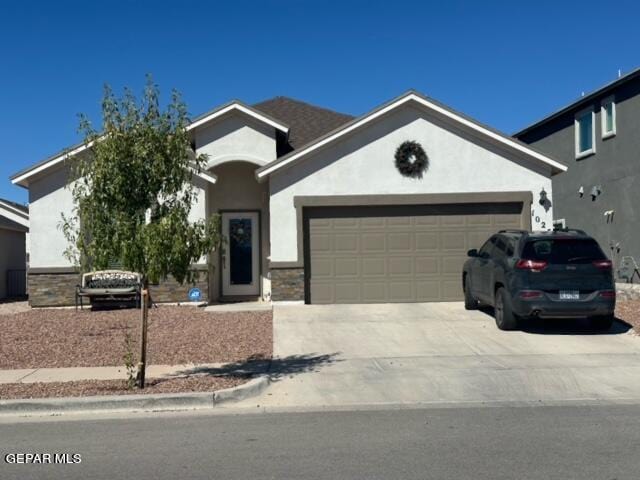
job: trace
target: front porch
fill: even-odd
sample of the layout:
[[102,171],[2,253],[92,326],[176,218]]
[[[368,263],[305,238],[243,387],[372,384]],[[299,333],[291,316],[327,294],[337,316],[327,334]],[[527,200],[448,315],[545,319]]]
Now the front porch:
[[216,177],[216,183],[207,185],[206,196],[206,208],[207,216],[220,215],[224,243],[221,249],[210,254],[208,261],[209,268],[208,279],[208,297],[210,303],[255,300],[270,301],[271,289],[268,273],[269,269],[268,261],[270,252],[269,236],[269,183],[258,183],[254,173],[258,165],[245,161],[228,161],[213,167],[208,171]]

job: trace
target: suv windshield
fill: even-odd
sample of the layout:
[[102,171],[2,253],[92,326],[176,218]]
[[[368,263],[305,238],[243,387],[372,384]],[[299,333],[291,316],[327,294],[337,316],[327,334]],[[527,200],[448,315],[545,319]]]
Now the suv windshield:
[[522,254],[522,258],[526,259],[547,261],[550,264],[585,263],[590,263],[595,260],[605,260],[606,258],[596,241],[591,239],[563,239],[544,239],[528,241],[525,245]]

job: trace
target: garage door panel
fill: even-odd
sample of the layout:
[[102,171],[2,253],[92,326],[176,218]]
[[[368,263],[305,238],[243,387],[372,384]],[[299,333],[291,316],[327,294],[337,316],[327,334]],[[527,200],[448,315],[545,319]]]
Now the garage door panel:
[[416,301],[413,293],[414,287],[413,282],[401,282],[393,281],[389,283],[389,302],[405,302]]
[[335,303],[360,303],[361,301],[360,289],[361,287],[360,283],[352,282],[354,283],[338,282],[335,285]]
[[310,237],[310,248],[311,252],[330,252],[332,247],[331,246],[331,235],[328,233],[315,233],[313,231]]
[[334,259],[330,257],[320,257],[316,256],[311,259],[311,271],[314,278],[333,278],[334,274],[333,267]]
[[389,276],[409,276],[413,274],[413,257],[390,257],[387,259],[389,267]]
[[442,273],[446,275],[447,274],[455,275],[456,274],[461,274],[463,265],[467,257],[457,256],[448,256],[441,258],[442,266]]
[[387,260],[386,257],[366,257],[362,259],[362,274],[364,278],[375,277],[382,277],[386,276],[386,264]]
[[334,285],[326,283],[320,283],[319,281],[315,281],[310,283],[310,296],[314,303],[323,304],[327,304],[336,303],[333,293],[334,289]]
[[433,253],[438,251],[438,232],[417,232],[415,235],[415,250],[418,252],[431,252]]
[[522,228],[527,219],[522,211],[522,203],[513,202],[504,204],[465,204],[430,206],[336,207],[305,209],[305,257],[310,267],[306,281],[310,303],[358,303],[456,301],[462,300],[461,273],[468,249],[479,248],[496,231],[503,228]]
[[444,279],[442,282],[442,301],[460,301],[463,297],[463,293],[460,278],[452,278],[450,279]]
[[461,251],[465,250],[466,244],[465,238],[466,236],[464,232],[443,232],[440,237],[441,241],[440,246],[441,251],[450,251],[454,250]]
[[334,260],[335,263],[334,268],[336,278],[345,277],[351,277],[358,276],[358,267],[359,261],[357,257],[353,258],[339,258]]
[[433,280],[427,281],[418,281],[415,283],[416,287],[416,301],[421,302],[439,301],[442,296],[441,294],[440,281],[437,279]]
[[411,252],[411,234],[408,232],[404,232],[402,233],[389,233],[387,239],[388,253]]
[[361,236],[361,249],[362,253],[367,254],[365,253],[386,252],[386,235],[384,231],[377,233],[363,233]]
[[375,283],[367,282],[362,284],[362,301],[366,303],[373,303],[386,302],[388,301],[387,290],[388,286],[386,282],[381,282]]
[[357,253],[358,249],[358,237],[357,233],[349,234],[341,234],[343,233],[334,235],[334,252],[339,253]]
[[438,275],[440,272],[439,263],[439,259],[436,255],[432,257],[419,257],[415,258],[415,273],[418,277],[418,275]]

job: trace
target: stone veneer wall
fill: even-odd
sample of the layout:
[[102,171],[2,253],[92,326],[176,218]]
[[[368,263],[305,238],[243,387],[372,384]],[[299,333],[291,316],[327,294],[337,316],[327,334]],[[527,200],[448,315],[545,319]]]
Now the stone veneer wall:
[[74,305],[75,299],[75,288],[81,281],[81,276],[77,273],[30,273],[28,275],[28,293],[30,306],[35,307],[45,307]]
[[274,301],[304,301],[304,268],[280,268],[270,270],[271,280],[271,299]]
[[[71,306],[75,304],[75,286],[81,283],[81,275],[77,273],[64,273],[60,272],[44,273],[30,273],[28,275],[28,284],[29,304],[33,307]],[[188,290],[193,287],[198,287],[202,293],[201,301],[208,301],[208,275],[206,266],[198,266],[199,278],[191,284],[187,283],[181,285],[171,276],[157,284],[149,285],[153,301],[158,303],[167,302],[188,302]]]

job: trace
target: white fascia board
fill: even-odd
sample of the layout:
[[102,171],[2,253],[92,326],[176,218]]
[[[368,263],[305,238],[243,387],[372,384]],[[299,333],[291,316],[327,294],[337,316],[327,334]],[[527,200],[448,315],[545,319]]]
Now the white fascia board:
[[193,174],[202,179],[214,185],[217,181],[217,177],[213,174],[203,171],[198,172],[194,169],[192,169]]
[[285,159],[257,173],[257,178],[261,179],[280,169],[304,156],[313,152],[341,137],[384,115],[389,112],[410,101],[414,101],[488,137],[498,142],[506,145],[561,171],[566,171],[568,167],[529,148],[494,132],[449,110],[437,105],[414,93],[410,93],[385,107],[365,116],[343,129],[307,147]]
[[202,118],[188,125],[186,129],[190,131],[217,118],[221,117],[234,110],[239,111],[247,115],[286,133],[289,130],[288,127],[273,120],[251,109],[250,109],[239,103],[233,103]]
[[[24,217],[25,213],[13,208],[12,208],[3,202],[0,202],[0,216],[3,216],[8,219],[25,227],[29,228],[29,219]],[[15,212],[21,212],[19,214]]]
[[26,172],[18,177],[12,179],[12,184],[16,184],[24,186],[22,182],[38,173],[48,169],[57,164],[62,162],[68,158],[74,156],[91,147],[95,143],[95,139],[87,144],[84,144],[74,149],[64,153],[54,158],[47,162],[42,164],[31,170]]

